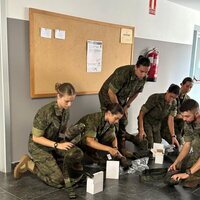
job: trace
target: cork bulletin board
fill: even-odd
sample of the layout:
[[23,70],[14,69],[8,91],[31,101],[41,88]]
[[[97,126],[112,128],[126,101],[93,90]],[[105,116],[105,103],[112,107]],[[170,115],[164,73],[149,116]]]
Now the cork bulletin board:
[[[120,41],[121,29],[131,29],[134,37],[134,28],[129,26],[125,26],[79,18],[51,12],[29,8],[30,30],[30,94],[32,98],[38,98],[55,96],[55,89],[54,87],[56,82],[69,82],[73,84],[76,90],[78,95],[91,94],[99,93],[98,92],[103,83],[114,70],[118,67],[132,63],[133,47],[133,43],[121,43]],[[102,67],[101,72],[87,72],[87,41],[89,40],[102,41]],[[63,30],[65,31],[65,39],[58,39],[54,37],[56,29]],[[41,28],[46,28],[51,30],[51,38],[41,37]]]

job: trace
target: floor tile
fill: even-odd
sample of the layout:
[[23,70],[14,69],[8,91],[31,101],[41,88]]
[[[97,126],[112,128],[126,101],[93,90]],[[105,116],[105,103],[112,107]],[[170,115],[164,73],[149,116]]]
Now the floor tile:
[[[200,199],[200,188],[194,189],[186,189],[179,185],[173,187],[169,187],[164,184],[162,180],[152,181],[141,183],[137,174],[127,174],[125,175],[121,175],[119,180],[115,180],[109,179],[105,180],[104,184],[104,188],[103,192],[93,195],[86,193],[86,186],[82,184],[82,187],[75,188],[75,191],[78,197],[77,200],[128,200],[126,199],[135,200],[195,200]],[[38,179],[36,176],[29,173],[24,174],[21,179],[17,180],[14,179],[12,174],[6,174],[0,173],[0,200],[60,200],[64,199],[65,200],[69,199],[67,193],[66,189],[58,189],[48,186]]]
[[13,194],[17,197],[23,199],[30,199],[47,194],[53,192],[57,190],[56,188],[50,187],[39,180],[36,176],[32,175],[29,173],[24,174],[19,180],[16,180],[14,179],[12,174],[7,174],[7,175],[0,173],[0,187],[9,193]]

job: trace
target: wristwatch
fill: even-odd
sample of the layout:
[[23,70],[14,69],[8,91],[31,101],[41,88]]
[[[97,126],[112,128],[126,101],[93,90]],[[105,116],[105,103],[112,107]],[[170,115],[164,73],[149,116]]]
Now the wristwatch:
[[185,173],[189,175],[189,176],[192,175],[191,170],[190,169],[186,169]]
[[58,143],[56,141],[54,144],[54,148],[57,149]]
[[176,138],[176,135],[172,135],[171,137],[174,138],[172,137]]

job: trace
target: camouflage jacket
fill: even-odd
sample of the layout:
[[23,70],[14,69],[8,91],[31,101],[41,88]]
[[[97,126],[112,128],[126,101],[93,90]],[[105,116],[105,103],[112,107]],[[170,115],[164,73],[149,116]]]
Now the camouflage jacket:
[[180,114],[180,108],[182,104],[185,100],[190,99],[190,97],[186,94],[182,97],[180,96],[176,99],[177,103],[177,114]]
[[185,133],[183,137],[184,137],[184,141],[187,142],[191,142],[191,144],[193,151],[196,155],[197,152],[198,155],[196,156],[200,157],[200,122],[193,122],[189,123],[185,122],[184,127],[184,133]]
[[144,85],[146,81],[146,77],[142,79],[139,79],[135,74],[135,66],[133,65],[126,65],[128,66],[123,66],[116,69],[112,75],[106,80],[101,88],[99,93],[99,97],[102,109],[103,108],[104,108],[110,103],[111,103],[110,99],[108,95],[108,89],[110,88],[116,95],[120,104],[120,105],[125,106],[126,103],[128,99],[132,96],[137,93],[142,92]]
[[156,124],[159,120],[160,122],[169,115],[176,116],[177,112],[177,107],[176,100],[175,100],[170,104],[166,102],[164,98],[165,94],[166,93],[160,93],[158,94],[154,94],[150,96],[146,102],[141,108],[141,110],[144,114],[144,121],[146,121],[152,124]]
[[39,110],[35,116],[33,123],[33,126],[31,134],[35,136],[42,136],[50,140],[54,141],[58,141],[59,137],[59,133],[65,133],[67,126],[67,125],[69,118],[69,109],[68,109],[61,111],[58,107],[57,102],[54,101],[46,105],[40,109]]
[[89,137],[97,138],[99,141],[101,138],[104,134],[105,133],[109,131],[110,132],[115,133],[115,126],[110,124],[106,121],[105,120],[104,116],[105,116],[104,112],[99,112],[95,113],[89,114],[85,116],[78,121],[78,123],[82,123],[85,124],[85,129],[84,138]]

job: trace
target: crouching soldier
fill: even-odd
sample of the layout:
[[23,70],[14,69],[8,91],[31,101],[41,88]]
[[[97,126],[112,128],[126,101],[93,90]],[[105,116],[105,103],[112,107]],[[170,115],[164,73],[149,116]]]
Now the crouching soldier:
[[[148,142],[148,148],[152,148],[153,147],[153,143],[161,143],[162,139],[163,138],[169,141],[168,138],[170,138],[172,143],[176,145],[177,146],[179,146],[174,130],[174,116],[176,116],[177,110],[176,101],[174,100],[178,97],[180,88],[176,85],[175,84],[171,84],[166,93],[162,93],[156,94],[151,95],[146,102],[141,108],[138,119],[139,131],[139,135],[138,135],[141,141],[143,140],[147,140]],[[168,117],[168,124],[170,132],[170,134],[166,136],[161,133],[161,126],[162,120],[166,117]]]
[[74,100],[76,95],[74,87],[69,83],[63,83],[61,84],[56,84],[57,97],[56,101],[54,101],[44,106],[39,110],[35,116],[33,123],[33,127],[29,139],[28,147],[32,160],[28,155],[24,155],[21,159],[19,163],[15,168],[14,173],[14,178],[20,178],[23,172],[29,170],[35,174],[43,181],[47,184],[54,187],[59,188],[65,187],[67,190],[70,198],[76,198],[76,195],[73,189],[73,184],[77,182],[82,177],[83,167],[82,165],[83,153],[80,148],[79,148],[69,141],[61,141],[60,135],[66,133],[68,120],[69,120],[69,108]]
[[[183,122],[182,116],[180,113],[180,108],[183,102],[184,104],[185,100],[190,99],[189,95],[188,97],[188,92],[190,91],[193,86],[193,82],[192,78],[188,77],[186,77],[186,79],[185,77],[180,85],[182,85],[181,86],[179,95],[176,100],[177,104],[177,114],[174,119],[174,124],[175,134],[179,143],[182,144],[182,137],[184,133],[183,130],[184,124],[184,120]],[[170,131],[168,126],[167,125],[168,121],[167,118],[163,120],[161,128],[161,133],[162,131],[163,135],[170,135]],[[169,142],[171,143],[171,141],[169,138],[168,141]]]
[[200,114],[199,105],[196,101],[192,99],[188,99],[181,105],[180,110],[182,117],[185,122],[184,127],[184,142],[183,147],[179,155],[175,161],[169,168],[169,172],[166,178],[166,183],[170,185],[178,184],[180,181],[182,182],[184,187],[188,187],[190,188],[197,187],[200,183]]
[[89,114],[80,119],[78,123],[82,123],[85,124],[85,130],[84,134],[80,143],[81,148],[84,152],[87,159],[94,163],[103,164],[103,166],[106,162],[107,158],[107,154],[109,154],[114,158],[120,161],[121,165],[125,168],[127,168],[129,164],[124,156],[122,156],[118,149],[118,145],[117,138],[115,132],[115,124],[117,124],[122,117],[124,113],[123,108],[117,103],[113,103],[115,104],[109,104],[106,109],[105,112],[100,112]]

